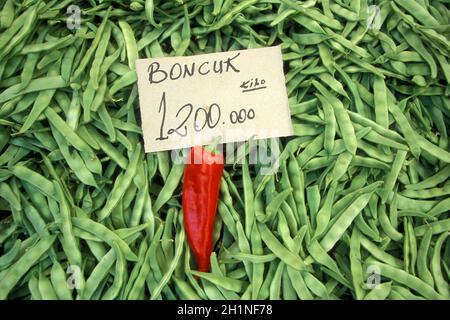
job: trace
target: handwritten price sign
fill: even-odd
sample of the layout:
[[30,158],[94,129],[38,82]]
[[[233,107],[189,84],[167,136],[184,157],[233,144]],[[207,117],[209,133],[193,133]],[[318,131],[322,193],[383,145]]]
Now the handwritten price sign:
[[262,48],[183,57],[169,57],[154,59],[140,59],[136,61],[142,127],[146,153],[208,144],[215,138],[220,136],[223,143],[242,141],[252,138],[261,139],[292,135],[292,128],[285,85],[280,47]]

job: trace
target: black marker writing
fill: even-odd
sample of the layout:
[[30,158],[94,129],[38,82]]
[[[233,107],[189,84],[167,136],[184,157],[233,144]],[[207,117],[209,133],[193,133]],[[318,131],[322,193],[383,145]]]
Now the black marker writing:
[[238,73],[241,71],[236,68],[235,68],[231,62],[231,60],[233,60],[239,56],[240,54],[241,53],[237,53],[233,58],[228,58],[226,62],[225,62],[227,66],[226,71],[227,73],[229,70],[229,68],[234,69],[232,70]]
[[253,78],[252,79],[245,81],[239,87],[243,89],[242,92],[247,92],[259,90],[267,88],[265,79]]
[[[154,140],[165,140],[171,137],[178,138],[187,137],[192,130],[196,132],[208,131],[215,128],[218,126],[226,125],[228,119],[230,124],[235,125],[243,124],[254,119],[256,117],[255,110],[249,107],[234,109],[228,113],[228,117],[223,117],[222,108],[218,103],[212,103],[204,107],[192,104],[193,103],[186,103],[179,108],[168,107],[169,103],[165,92],[163,92],[160,102],[159,111],[161,118],[159,134]],[[177,118],[176,127],[166,129],[166,118],[171,118],[171,114],[175,111],[175,118]],[[174,123],[174,121],[169,121],[169,123]]]
[[162,68],[159,62],[152,62],[147,69],[148,75],[148,81],[152,84],[160,83],[168,79],[171,80],[177,80],[181,78],[186,78],[195,76],[197,73],[204,76],[212,72],[213,73],[219,74],[231,72],[239,73],[240,71],[237,66],[235,59],[241,54],[239,52],[233,56],[222,60],[209,61],[205,61],[199,64],[194,63],[186,64],[175,63],[166,69]]

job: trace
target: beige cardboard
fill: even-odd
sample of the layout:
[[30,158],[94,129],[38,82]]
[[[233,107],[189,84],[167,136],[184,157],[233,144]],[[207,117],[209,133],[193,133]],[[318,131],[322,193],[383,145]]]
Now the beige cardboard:
[[[210,143],[216,137],[221,137],[221,143],[244,141],[252,137],[256,139],[273,138],[292,135],[293,131],[291,122],[282,63],[281,47],[272,47],[190,56],[149,59],[140,59],[136,61],[141,118],[146,152],[151,152],[183,148]],[[255,83],[257,77],[259,84],[251,86],[250,82]],[[165,114],[163,128],[161,125],[165,108]],[[209,111],[209,125],[206,120]],[[198,130],[195,130],[195,119]]]

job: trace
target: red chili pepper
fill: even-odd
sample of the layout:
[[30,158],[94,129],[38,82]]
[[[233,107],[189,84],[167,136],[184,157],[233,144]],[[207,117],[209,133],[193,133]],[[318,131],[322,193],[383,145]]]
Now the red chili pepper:
[[205,150],[203,147],[192,147],[188,161],[185,166],[184,173],[182,199],[184,225],[189,245],[196,259],[198,270],[202,272],[209,272],[210,264],[210,256],[212,252],[212,238],[213,226],[217,207],[220,184],[224,166],[223,155]]

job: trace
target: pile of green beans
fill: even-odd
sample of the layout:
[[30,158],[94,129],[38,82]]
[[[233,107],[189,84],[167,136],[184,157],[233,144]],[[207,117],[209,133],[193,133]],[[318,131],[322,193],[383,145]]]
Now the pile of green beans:
[[[134,1],[104,0],[5,0],[0,5],[0,299],[449,299],[450,261],[450,149],[447,129],[450,125],[450,11],[447,0],[246,0]],[[271,175],[262,175],[262,164],[249,165],[247,161],[225,166],[214,232],[214,249],[209,273],[196,272],[183,231],[181,201],[183,166],[172,162],[168,151],[148,154],[143,152],[134,61],[138,58],[190,55],[269,46],[281,44],[294,134],[280,141],[279,171]],[[66,20],[76,13],[67,7],[75,4],[81,11],[79,28],[70,28]],[[246,142],[239,158],[244,159],[252,145]]]

